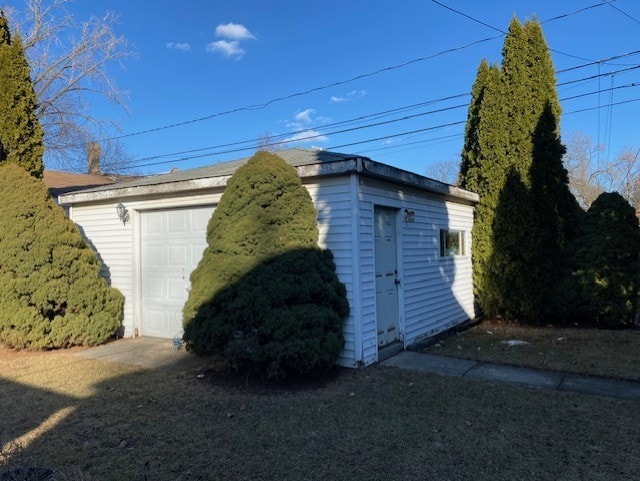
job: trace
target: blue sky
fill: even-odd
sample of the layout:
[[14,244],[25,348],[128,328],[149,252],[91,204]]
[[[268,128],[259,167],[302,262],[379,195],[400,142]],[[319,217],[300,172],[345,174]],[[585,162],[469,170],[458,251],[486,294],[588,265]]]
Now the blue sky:
[[[640,53],[601,63],[594,62],[640,50],[640,1],[618,0],[608,4],[603,0],[485,1],[441,0],[477,22],[431,1],[268,1],[182,1],[78,0],[71,11],[80,19],[112,9],[122,15],[119,30],[136,47],[138,58],[126,62],[126,70],[111,68],[118,85],[128,92],[129,114],[94,98],[91,107],[96,116],[117,120],[127,137],[121,139],[141,174],[195,167],[250,155],[258,138],[266,134],[290,141],[314,134],[315,138],[286,144],[290,146],[319,147],[366,156],[422,175],[433,162],[458,158],[461,148],[468,96],[481,58],[499,63],[504,31],[514,13],[521,21],[535,14],[541,23],[557,71],[558,91],[563,107],[562,129],[563,139],[577,131],[607,145],[611,157],[627,146],[640,147],[638,128],[640,87],[624,87],[640,80]],[[632,70],[590,79],[586,78],[624,69]],[[247,143],[224,147],[219,146],[243,141]],[[162,127],[188,122],[175,128]],[[161,128],[148,134],[138,132]],[[248,150],[219,153],[240,148]]]

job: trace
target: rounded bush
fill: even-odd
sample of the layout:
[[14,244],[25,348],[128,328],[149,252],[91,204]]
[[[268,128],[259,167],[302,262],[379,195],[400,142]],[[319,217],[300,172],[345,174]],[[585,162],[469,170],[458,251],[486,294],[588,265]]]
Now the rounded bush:
[[349,311],[345,287],[337,278],[331,252],[317,248],[318,234],[315,209],[295,170],[274,154],[259,152],[233,175],[208,225],[207,234],[208,245],[199,264],[191,276],[192,288],[184,308],[184,338],[187,349],[200,355],[221,354],[236,368],[260,368],[269,378],[317,373],[332,366],[344,345],[342,325]]
[[576,307],[582,322],[593,322],[606,327],[624,327],[632,323],[638,309],[638,296],[640,285],[640,227],[633,207],[618,193],[603,193],[593,203],[585,215],[582,228],[582,234],[574,245],[574,277],[577,300]]
[[120,328],[124,301],[123,297],[116,289],[109,287],[100,275],[100,264],[95,253],[86,245],[73,222],[67,218],[62,208],[55,204],[42,183],[14,164],[0,165],[0,286],[0,342],[15,348],[47,349],[81,345],[95,345],[105,341]]

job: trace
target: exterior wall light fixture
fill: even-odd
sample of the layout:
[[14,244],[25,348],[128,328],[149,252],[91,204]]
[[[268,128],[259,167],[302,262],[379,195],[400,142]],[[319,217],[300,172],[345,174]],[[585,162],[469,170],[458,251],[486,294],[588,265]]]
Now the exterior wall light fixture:
[[117,215],[121,222],[125,225],[129,219],[129,213],[125,206],[121,203],[119,203],[116,207]]

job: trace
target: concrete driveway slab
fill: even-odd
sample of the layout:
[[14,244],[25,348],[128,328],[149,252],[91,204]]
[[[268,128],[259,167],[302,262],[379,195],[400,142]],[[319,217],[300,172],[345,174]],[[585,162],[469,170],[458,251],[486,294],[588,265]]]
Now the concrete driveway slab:
[[75,355],[88,358],[130,365],[134,365],[152,369],[183,369],[196,368],[206,365],[206,359],[195,356],[175,347],[172,340],[142,337],[138,338],[119,339],[103,345],[80,351]]

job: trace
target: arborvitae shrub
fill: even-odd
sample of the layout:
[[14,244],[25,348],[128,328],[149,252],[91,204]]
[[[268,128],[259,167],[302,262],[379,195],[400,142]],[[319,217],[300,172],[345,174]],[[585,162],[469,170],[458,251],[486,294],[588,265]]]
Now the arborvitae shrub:
[[258,152],[229,179],[225,192],[208,225],[207,232],[208,245],[199,264],[191,276],[192,287],[184,309],[184,338],[187,349],[201,355],[221,354],[226,357],[231,365],[239,368],[258,367],[270,377],[279,377],[291,374],[306,375],[316,373],[329,367],[334,363],[343,347],[342,325],[349,311],[344,285],[337,278],[331,252],[317,249],[318,233],[315,208],[295,169],[273,154]]
[[618,193],[603,193],[593,203],[585,215],[582,225],[582,235],[573,243],[574,275],[574,292],[577,297],[575,304],[576,310],[576,321],[584,323],[595,323],[604,327],[628,327],[633,321],[638,308],[638,291],[640,287],[640,227],[633,207]]
[[47,349],[81,345],[95,345],[106,341],[120,326],[124,301],[123,297],[116,289],[109,287],[100,275],[100,265],[96,255],[85,243],[73,222],[67,218],[63,210],[50,198],[44,185],[17,165],[7,164],[0,167],[0,287],[0,342],[15,348]]
[[501,68],[490,66],[482,60],[473,88],[467,121],[459,182],[461,187],[477,192],[481,197],[474,216],[472,255],[475,296],[481,312],[489,317],[499,315],[529,323],[557,322],[560,304],[559,287],[566,279],[568,270],[563,262],[567,245],[575,236],[574,227],[578,223],[581,212],[569,189],[567,173],[561,162],[565,149],[561,142],[559,129],[560,105],[555,88],[555,74],[550,54],[539,24],[535,19],[522,25],[513,17],[504,42]]
[[34,176],[40,178],[43,170],[42,158],[44,150],[42,128],[36,115],[37,103],[37,98],[32,85],[29,66],[25,57],[23,44],[18,34],[11,36],[6,18],[0,9],[0,163],[14,163],[22,167]]

